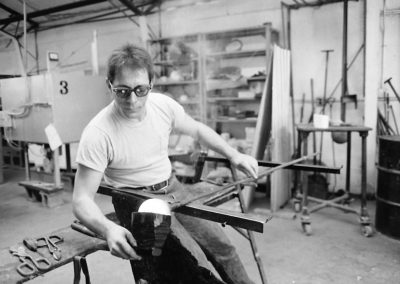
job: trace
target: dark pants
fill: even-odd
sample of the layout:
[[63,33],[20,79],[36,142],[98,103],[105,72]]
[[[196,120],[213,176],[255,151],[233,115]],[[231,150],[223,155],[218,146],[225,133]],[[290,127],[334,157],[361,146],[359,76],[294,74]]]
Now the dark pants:
[[[176,284],[180,283],[185,284],[221,283],[238,284],[249,284],[253,283],[249,278],[239,257],[236,251],[223,231],[220,224],[198,218],[177,213],[172,216],[171,232],[166,240],[160,256],[152,256],[151,253],[142,253],[143,260],[139,261],[131,261],[132,269],[136,280],[144,279],[151,284]],[[122,195],[114,195],[113,202],[116,213],[122,225],[130,230],[135,228],[130,228],[131,220],[131,213],[136,212],[142,201],[140,200],[135,204]],[[193,195],[193,191],[185,190],[182,185],[173,177],[167,190],[168,195],[177,200],[184,200]],[[203,186],[201,193],[208,188]],[[222,278],[224,282],[220,280]]]

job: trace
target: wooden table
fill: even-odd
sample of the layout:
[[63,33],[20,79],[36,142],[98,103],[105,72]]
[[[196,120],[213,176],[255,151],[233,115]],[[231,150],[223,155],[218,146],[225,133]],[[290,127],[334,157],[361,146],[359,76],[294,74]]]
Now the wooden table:
[[[23,283],[69,263],[73,261],[74,257],[79,256],[85,256],[99,250],[109,250],[106,241],[88,236],[74,230],[70,227],[66,227],[52,232],[45,235],[57,235],[63,238],[63,242],[56,244],[61,250],[61,259],[58,261],[53,258],[46,247],[40,248],[35,252],[26,249],[26,252],[34,258],[45,257],[51,264],[47,270],[39,272],[39,271],[29,276],[23,276],[18,273],[16,269],[20,262],[18,257],[11,254],[8,247],[0,249],[0,283]],[[110,219],[114,221],[116,220],[115,213],[105,215]],[[21,239],[16,245],[25,247]],[[42,237],[44,236],[36,236],[36,238]]]

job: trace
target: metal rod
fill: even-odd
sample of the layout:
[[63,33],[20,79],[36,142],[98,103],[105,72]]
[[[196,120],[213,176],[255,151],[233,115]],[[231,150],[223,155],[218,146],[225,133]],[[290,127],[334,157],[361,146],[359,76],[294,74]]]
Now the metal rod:
[[305,97],[305,93],[303,93],[302,96],[301,104],[300,113],[300,123],[303,123],[304,111]]
[[26,1],[24,0],[23,3],[23,28],[24,34],[23,38],[25,54],[24,57],[24,66],[25,70],[28,70],[27,66],[28,62],[27,49],[27,20],[26,5]]
[[[247,230],[248,239],[249,239],[252,250],[253,256],[256,262],[259,271],[262,284],[266,284],[268,283],[264,269],[264,267],[256,245],[256,241],[254,235],[252,231]],[[245,205],[243,194],[242,194],[240,185],[238,183],[235,187],[237,191],[240,206],[243,213],[247,213],[247,209]],[[238,177],[236,169],[231,165],[231,169],[232,175],[234,180],[238,180]]]
[[293,164],[298,163],[312,157],[315,157],[318,153],[317,151],[316,153],[296,159],[280,165],[269,169],[259,174],[257,178],[249,177],[245,178],[241,180],[235,181],[233,183],[226,185],[215,191],[205,193],[189,199],[185,201],[179,201],[172,204],[171,205],[171,210],[174,210],[178,208],[186,205],[195,201],[211,196],[221,192],[223,192],[237,185],[239,185],[245,183],[253,182],[260,179],[265,176],[269,175],[278,170],[288,167],[288,166]]
[[[315,112],[315,108],[314,91],[314,82],[312,78],[310,81],[311,100],[312,108],[311,116],[310,118],[312,122],[313,120],[313,116]],[[316,132],[314,132],[312,133],[313,145],[313,152],[316,152]],[[314,156],[313,160],[313,164],[315,165],[317,161],[316,156]]]
[[[295,164],[288,166],[287,169],[303,171],[310,171],[327,173],[340,174],[340,172],[341,168],[337,168],[337,167],[334,168],[323,166],[307,164]],[[282,162],[258,160],[258,165],[262,167],[274,167],[283,164]],[[229,163],[229,160],[225,158],[215,157],[205,157],[206,162],[207,161],[216,162],[220,162]],[[297,157],[301,157],[301,154],[298,154]]]
[[346,169],[345,188],[346,192],[349,193],[350,193],[350,184],[351,166],[351,132],[348,132],[347,135],[347,148]]
[[393,108],[393,106],[391,105],[389,105],[389,109],[390,108],[393,119],[395,126],[396,130],[396,134],[399,135],[399,130],[397,122]]
[[[321,109],[322,114],[325,114],[325,108],[326,104],[325,102],[327,98],[327,85],[328,73],[329,55],[330,52],[333,52],[333,50],[322,50],[322,52],[325,52],[325,70],[324,87],[323,100],[322,107],[322,111]],[[320,148],[319,163],[317,164],[321,164],[322,160],[323,139],[324,132],[321,132],[320,139]]]
[[342,58],[342,84],[341,101],[340,116],[342,121],[345,122],[346,118],[346,103],[344,102],[344,98],[347,94],[348,90],[347,89],[347,36],[348,30],[347,32],[348,24],[348,0],[344,0],[343,3],[344,7],[343,8],[343,37]]

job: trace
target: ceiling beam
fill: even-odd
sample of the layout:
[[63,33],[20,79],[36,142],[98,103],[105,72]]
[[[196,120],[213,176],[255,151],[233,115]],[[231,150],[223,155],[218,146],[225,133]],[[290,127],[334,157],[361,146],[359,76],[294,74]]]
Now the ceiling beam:
[[[312,1],[306,0],[291,0],[296,4],[292,4],[286,5],[286,6],[292,9],[297,9],[307,7],[317,7],[329,4],[344,2],[344,0],[318,0]],[[358,0],[348,0],[351,1],[358,2]],[[300,1],[302,2],[300,3],[299,1]]]
[[[20,13],[16,11],[1,3],[0,4],[0,8],[8,12],[14,16],[18,16],[22,17],[23,20],[23,14]],[[27,20],[32,26],[37,27],[38,25],[38,23],[32,20],[27,17]],[[7,24],[9,24],[8,22]]]
[[[85,1],[80,1],[66,4],[46,9],[40,10],[33,12],[27,14],[27,18],[32,18],[39,17],[67,10],[78,8],[95,4],[103,2],[107,2],[107,0],[83,0]],[[0,25],[4,24],[8,24],[14,22],[19,21],[23,19],[23,15],[19,14],[20,15],[15,15],[5,19],[0,19]]]
[[144,13],[140,10],[134,5],[132,3],[130,0],[119,0],[119,1],[132,11],[134,14],[139,16],[143,14]]
[[156,7],[159,7],[159,5],[161,2],[161,0],[156,0],[151,4],[149,4],[149,5],[144,12],[145,15],[146,13],[146,15],[152,12],[154,11],[152,10]]

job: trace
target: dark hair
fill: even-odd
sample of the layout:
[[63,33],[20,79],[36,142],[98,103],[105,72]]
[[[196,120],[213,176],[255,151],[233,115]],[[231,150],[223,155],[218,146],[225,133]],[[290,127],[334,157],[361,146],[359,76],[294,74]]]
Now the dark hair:
[[108,64],[107,79],[112,83],[114,80],[117,73],[124,67],[129,67],[133,69],[143,69],[147,70],[149,77],[149,81],[151,82],[153,81],[154,73],[153,63],[150,54],[143,48],[136,46],[132,44],[126,44],[121,47],[113,51],[111,55],[108,60]]

